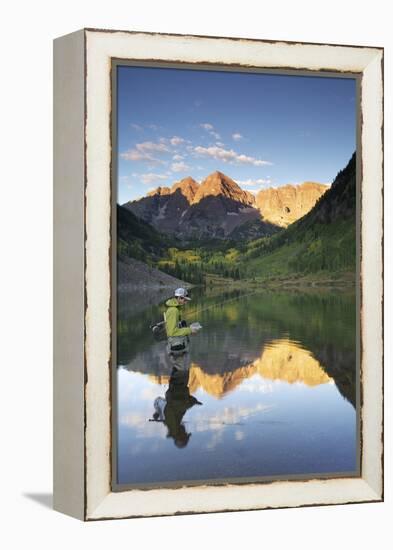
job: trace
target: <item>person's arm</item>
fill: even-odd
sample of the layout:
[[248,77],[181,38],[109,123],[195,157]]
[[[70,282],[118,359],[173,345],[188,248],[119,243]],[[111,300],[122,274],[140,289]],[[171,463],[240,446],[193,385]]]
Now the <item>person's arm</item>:
[[186,336],[191,334],[192,332],[190,327],[186,327],[180,328],[178,327],[179,319],[179,315],[178,311],[176,307],[170,307],[167,311],[165,316],[166,322],[166,329],[168,337],[179,336]]

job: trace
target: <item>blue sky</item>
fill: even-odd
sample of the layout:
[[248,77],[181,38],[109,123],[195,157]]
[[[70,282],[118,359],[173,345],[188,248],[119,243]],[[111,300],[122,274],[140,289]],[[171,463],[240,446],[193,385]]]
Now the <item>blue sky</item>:
[[272,75],[253,73],[119,66],[118,71],[118,200],[119,204],[139,198],[158,186],[168,186],[190,175],[199,182],[216,170],[223,172],[236,181],[242,188],[255,193],[262,188],[313,181],[330,184],[339,170],[345,167],[356,147],[356,79],[344,78]]

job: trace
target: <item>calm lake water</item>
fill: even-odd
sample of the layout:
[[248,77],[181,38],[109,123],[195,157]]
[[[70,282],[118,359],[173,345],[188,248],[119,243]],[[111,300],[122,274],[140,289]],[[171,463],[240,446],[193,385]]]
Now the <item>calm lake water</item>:
[[[183,310],[183,317],[190,322],[197,320],[203,325],[202,331],[190,339],[189,372],[176,378],[170,377],[171,365],[165,350],[165,342],[154,342],[149,324],[162,318],[163,304],[169,292],[154,296],[120,293],[118,301],[117,436],[117,484],[122,485],[142,485],[227,479],[242,480],[261,478],[338,474],[355,475],[357,471],[357,447],[356,304],[354,292],[314,290],[309,292],[281,291],[251,292],[192,289],[192,300]],[[163,397],[163,422],[153,421],[154,400]]]

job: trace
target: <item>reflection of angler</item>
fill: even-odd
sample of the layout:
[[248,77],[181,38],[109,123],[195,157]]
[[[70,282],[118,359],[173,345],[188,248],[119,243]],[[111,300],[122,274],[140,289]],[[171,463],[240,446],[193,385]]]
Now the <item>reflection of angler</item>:
[[195,405],[203,405],[194,396],[190,395],[188,386],[189,372],[186,372],[172,376],[169,383],[169,387],[165,394],[165,399],[161,397],[156,398],[154,402],[154,412],[152,421],[161,421],[166,425],[168,430],[167,437],[173,439],[175,444],[179,448],[185,448],[192,433],[188,433],[182,421],[186,411]]

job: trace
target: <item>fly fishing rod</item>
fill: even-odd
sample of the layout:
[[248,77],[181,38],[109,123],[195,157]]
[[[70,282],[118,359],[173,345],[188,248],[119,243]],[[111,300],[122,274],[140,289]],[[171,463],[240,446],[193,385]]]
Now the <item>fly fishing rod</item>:
[[215,303],[201,309],[197,309],[190,311],[185,312],[187,313],[182,314],[182,318],[184,318],[185,319],[198,314],[212,308],[216,307],[238,300],[238,299],[247,297],[255,294],[259,292],[261,292],[261,290],[255,290],[255,291],[232,298],[221,302]]
[[[201,309],[195,309],[182,315],[183,321],[190,320],[191,316],[194,316],[210,309],[215,308],[220,306],[237,300],[243,298],[253,295],[262,291],[258,290],[245,294],[243,294],[234,298],[226,300],[216,303],[212,304]],[[166,322],[164,317],[164,320],[157,322],[153,322],[150,326],[150,328],[153,332],[154,337],[156,341],[161,341],[166,340],[167,336],[165,326]]]

